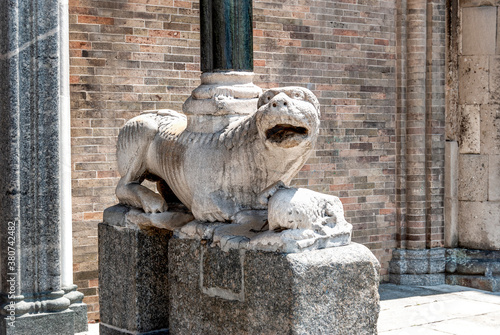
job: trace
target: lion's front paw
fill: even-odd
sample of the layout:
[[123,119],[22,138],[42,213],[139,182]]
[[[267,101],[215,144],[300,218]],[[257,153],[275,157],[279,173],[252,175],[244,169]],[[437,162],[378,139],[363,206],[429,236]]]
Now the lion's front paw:
[[141,200],[143,210],[147,213],[159,213],[164,212],[168,210],[168,206],[167,205],[163,198],[158,194],[154,193],[150,193],[148,194],[143,196]]

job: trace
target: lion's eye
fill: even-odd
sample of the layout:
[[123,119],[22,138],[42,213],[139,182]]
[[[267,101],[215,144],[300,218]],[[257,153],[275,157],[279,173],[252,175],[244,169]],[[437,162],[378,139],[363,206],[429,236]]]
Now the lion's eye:
[[267,97],[268,102],[271,98],[270,96],[267,96]]

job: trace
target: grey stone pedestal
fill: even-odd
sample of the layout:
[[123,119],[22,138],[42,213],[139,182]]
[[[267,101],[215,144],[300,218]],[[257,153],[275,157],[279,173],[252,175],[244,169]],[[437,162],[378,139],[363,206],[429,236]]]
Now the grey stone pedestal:
[[98,228],[99,252],[99,294],[101,320],[100,329],[100,335],[117,334],[168,334],[168,288],[169,284],[167,279],[168,269],[168,245],[171,234],[168,230],[155,228],[147,229],[141,229],[127,221],[128,207],[118,205],[104,210],[104,223],[100,223]]
[[166,229],[142,229],[132,224],[134,214],[128,207],[117,205],[104,211],[104,222],[99,225],[99,270],[101,321],[101,334],[314,334],[375,334],[379,310],[379,263],[366,247],[353,243],[345,246],[291,253],[258,250],[255,243],[237,243],[238,237],[242,242],[246,238],[232,235],[224,238],[213,232],[225,232],[226,224],[190,224],[173,235]]
[[346,246],[296,253],[286,253],[236,249],[224,251],[217,246],[212,247],[209,240],[174,238],[169,243],[170,321],[170,334],[375,334],[379,310],[378,282],[379,264],[371,252],[364,246],[353,243]]

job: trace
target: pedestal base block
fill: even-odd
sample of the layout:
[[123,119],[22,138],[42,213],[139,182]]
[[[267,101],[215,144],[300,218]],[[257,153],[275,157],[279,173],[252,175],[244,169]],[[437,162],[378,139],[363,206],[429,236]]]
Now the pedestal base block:
[[154,228],[142,229],[128,221],[129,207],[118,205],[106,209],[104,213],[104,222],[99,224],[98,230],[99,238],[99,274],[101,329],[101,334],[149,334],[156,330],[155,334],[166,334],[168,327],[168,290],[169,284],[167,278],[168,265],[167,260],[168,244],[170,237],[170,230]]
[[379,310],[378,282],[380,264],[367,248],[355,243],[345,246],[295,253],[286,253],[239,249],[221,250],[218,245],[211,246],[208,240],[175,238],[169,241],[170,334],[303,334],[307,333],[330,334],[375,334]]
[[73,311],[74,313],[74,332],[78,333],[82,332],[86,332],[88,329],[87,317],[87,313],[88,309],[86,304],[82,303],[77,303],[79,304],[73,304],[69,306],[69,309]]

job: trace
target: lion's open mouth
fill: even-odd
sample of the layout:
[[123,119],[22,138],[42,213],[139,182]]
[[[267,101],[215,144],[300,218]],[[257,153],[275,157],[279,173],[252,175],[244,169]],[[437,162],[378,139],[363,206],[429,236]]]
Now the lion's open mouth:
[[289,124],[278,124],[271,128],[266,131],[266,139],[270,141],[275,143],[280,144],[289,140],[295,140],[294,142],[302,138],[306,138],[308,134],[308,129],[304,127],[299,127],[293,126]]

